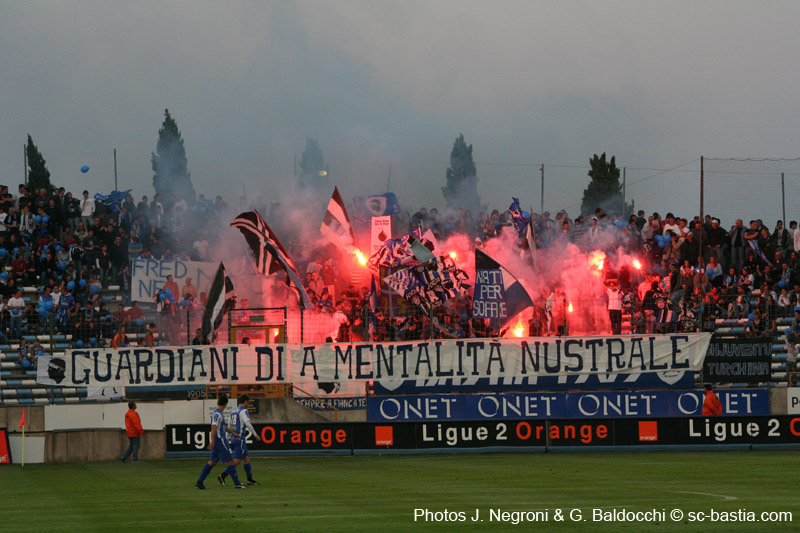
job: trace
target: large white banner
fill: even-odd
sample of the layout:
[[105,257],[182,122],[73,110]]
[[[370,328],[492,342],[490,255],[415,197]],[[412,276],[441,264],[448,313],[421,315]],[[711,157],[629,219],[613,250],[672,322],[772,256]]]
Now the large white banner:
[[65,386],[167,386],[193,384],[323,383],[340,383],[352,381],[387,380],[399,381],[451,377],[483,378],[596,374],[624,374],[700,370],[711,338],[709,333],[642,336],[545,337],[541,338],[440,340],[382,343],[300,344],[234,345],[107,349],[81,349],[67,351]]
[[173,280],[179,287],[180,293],[175,295],[178,300],[182,299],[187,278],[191,278],[191,285],[196,287],[196,296],[203,292],[208,292],[219,264],[206,262],[182,261],[160,261],[139,258],[131,260],[131,274],[132,278],[131,297],[132,301],[151,302],[167,281],[169,275],[173,276]]

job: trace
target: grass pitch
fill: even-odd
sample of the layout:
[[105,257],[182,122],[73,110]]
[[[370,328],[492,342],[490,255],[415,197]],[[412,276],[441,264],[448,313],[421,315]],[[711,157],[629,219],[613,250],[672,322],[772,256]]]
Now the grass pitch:
[[[615,531],[797,531],[800,527],[800,456],[796,451],[768,452],[504,454],[354,457],[253,458],[254,476],[262,485],[241,490],[220,486],[214,478],[223,470],[218,464],[205,484],[211,489],[202,492],[192,487],[204,463],[203,458],[148,461],[137,464],[105,463],[0,466],[0,508],[3,532],[60,531],[315,531]],[[713,510],[746,519],[744,512],[791,511],[793,520],[773,523],[689,521],[688,512],[709,512]],[[593,509],[634,511],[664,510],[667,519],[648,522],[593,522]],[[491,520],[491,510],[536,512],[537,521],[512,522]],[[466,522],[413,520],[415,509],[426,509],[431,513],[448,511],[450,519],[463,512]],[[568,512],[578,508],[584,521],[571,521]],[[674,522],[668,513],[679,508],[685,518]],[[565,521],[556,521],[556,509],[564,510]],[[472,521],[477,508],[483,521]]]

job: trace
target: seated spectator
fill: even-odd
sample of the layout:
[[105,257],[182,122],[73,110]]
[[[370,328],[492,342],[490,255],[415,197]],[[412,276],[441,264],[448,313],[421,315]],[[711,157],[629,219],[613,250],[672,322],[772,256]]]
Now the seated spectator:
[[195,299],[197,295],[197,287],[192,284],[192,277],[186,277],[182,288],[180,292],[185,300],[191,295]]
[[20,342],[18,349],[18,358],[16,362],[17,365],[25,369],[36,369],[36,354],[33,353],[31,345],[29,345],[27,340],[23,338]]
[[136,326],[136,321],[144,318],[144,312],[139,305],[139,301],[133,301],[131,308],[124,312],[124,321],[126,325],[130,330],[134,330]]
[[129,341],[127,337],[125,332],[125,328],[124,324],[121,324],[117,333],[113,337],[111,343],[111,348],[117,348],[129,346]]

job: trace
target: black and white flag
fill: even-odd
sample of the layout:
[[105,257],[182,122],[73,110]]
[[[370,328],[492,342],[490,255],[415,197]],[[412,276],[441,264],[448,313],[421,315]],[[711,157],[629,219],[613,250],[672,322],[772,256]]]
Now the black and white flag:
[[242,233],[252,253],[256,268],[263,276],[268,276],[282,270],[286,273],[292,285],[299,295],[302,304],[305,309],[310,309],[312,305],[303,285],[298,271],[290,257],[266,222],[256,210],[240,214],[231,224],[232,227],[237,227]]
[[236,296],[232,281],[225,273],[224,263],[220,263],[210,289],[207,303],[204,311],[202,325],[202,339],[209,339],[212,343],[217,331],[223,320],[225,313],[235,306]]

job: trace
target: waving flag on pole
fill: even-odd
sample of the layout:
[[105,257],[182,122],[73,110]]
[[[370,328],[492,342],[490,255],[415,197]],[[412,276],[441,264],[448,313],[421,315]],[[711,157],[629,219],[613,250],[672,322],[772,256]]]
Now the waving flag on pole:
[[348,252],[352,252],[357,248],[354,230],[337,187],[335,187],[324,218],[320,230],[323,235],[336,245]]
[[504,293],[506,313],[494,315],[498,318],[511,318],[525,309],[533,305],[533,301],[525,288],[508,270],[480,249],[475,249],[476,279],[487,282],[483,286],[489,283],[503,283],[496,291],[485,290],[485,294],[480,294],[479,284],[476,283],[476,292],[473,302],[487,304],[488,296]]
[[123,191],[113,191],[107,195],[104,195],[100,193],[96,193],[94,196],[96,202],[100,203],[107,206],[114,212],[120,212],[120,205],[132,190],[130,189]]
[[515,197],[512,197],[513,202],[508,209],[508,213],[511,215],[512,221],[517,231],[518,236],[523,236],[527,225],[531,219],[530,214],[523,211],[520,206],[519,199]]
[[225,313],[229,311],[235,306],[236,296],[232,281],[225,273],[224,263],[220,263],[210,289],[208,299],[202,321],[202,338],[209,339],[213,342],[216,336],[216,332],[223,320]]
[[230,225],[239,228],[252,252],[256,268],[265,277],[282,270],[286,273],[293,287],[298,293],[302,307],[309,310],[312,306],[309,297],[302,284],[300,276],[293,262],[275,235],[259,213],[256,210],[240,214]]

